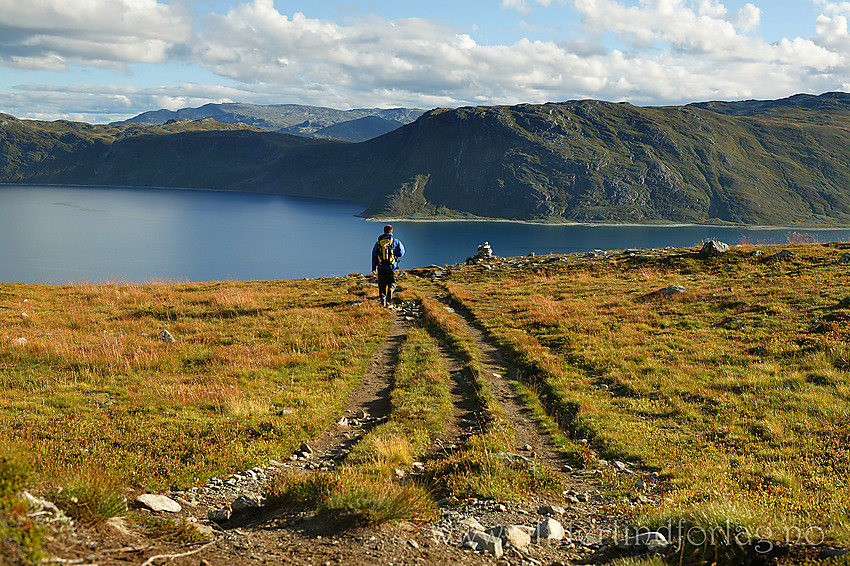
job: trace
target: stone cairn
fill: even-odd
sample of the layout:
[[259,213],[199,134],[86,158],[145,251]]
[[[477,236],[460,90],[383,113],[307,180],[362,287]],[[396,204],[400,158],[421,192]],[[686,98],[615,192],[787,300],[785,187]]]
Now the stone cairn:
[[480,263],[482,261],[490,259],[496,257],[493,253],[492,248],[488,242],[486,242],[478,246],[477,253],[473,256],[467,259],[466,263],[469,265]]

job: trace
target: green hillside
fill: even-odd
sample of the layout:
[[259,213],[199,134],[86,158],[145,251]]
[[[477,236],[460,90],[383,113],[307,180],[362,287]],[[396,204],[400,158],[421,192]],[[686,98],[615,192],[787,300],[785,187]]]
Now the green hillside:
[[160,126],[134,125],[100,126],[62,122],[34,122],[5,117],[0,124],[0,182],[192,187],[258,191],[346,199],[369,204],[363,214],[378,217],[482,217],[564,222],[718,222],[761,225],[846,225],[850,218],[850,94],[830,93],[820,96],[801,95],[778,101],[711,102],[678,107],[637,107],[629,104],[594,101],[432,110],[410,124],[363,143],[350,143],[310,140],[236,124],[179,121]]

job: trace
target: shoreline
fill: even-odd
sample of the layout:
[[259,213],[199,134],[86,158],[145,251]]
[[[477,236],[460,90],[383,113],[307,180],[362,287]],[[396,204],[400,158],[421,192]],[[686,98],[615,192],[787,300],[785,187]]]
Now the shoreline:
[[605,223],[585,222],[560,222],[491,218],[436,218],[432,219],[395,217],[387,218],[363,217],[363,221],[378,223],[437,223],[470,222],[507,223],[540,226],[566,227],[570,226],[594,228],[598,227],[651,228],[680,228],[693,227],[761,231],[773,231],[796,230],[815,231],[850,230],[850,225],[844,226],[785,226],[734,224],[682,223],[621,223],[609,222]]
[[[775,231],[794,230],[817,231],[850,230],[850,225],[822,226],[785,226],[738,224],[726,224],[671,222],[651,223],[619,222],[590,222],[525,220],[477,217],[463,218],[406,218],[402,217],[380,218],[355,215],[354,216],[366,222],[381,223],[431,223],[476,222],[505,223],[541,226],[570,226],[596,228],[614,227],[633,228],[685,228],[696,227],[722,229],[732,229],[756,231]],[[363,203],[344,199],[306,195],[291,195],[273,192],[255,191],[247,191],[213,188],[173,187],[118,185],[79,185],[60,183],[10,183],[2,182],[0,187],[46,187],[80,189],[133,189],[175,191],[204,191],[226,193],[251,194],[277,196],[288,198],[344,203],[348,203],[364,207]]]

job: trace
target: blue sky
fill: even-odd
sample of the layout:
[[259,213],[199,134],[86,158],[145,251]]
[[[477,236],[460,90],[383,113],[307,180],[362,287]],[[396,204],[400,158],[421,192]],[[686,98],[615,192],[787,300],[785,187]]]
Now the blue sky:
[[210,102],[295,103],[337,107],[423,107],[532,103],[593,98],[653,106],[697,101],[779,98],[802,92],[850,91],[850,2],[823,0],[461,0],[293,1],[289,0],[0,0],[0,112],[36,119],[70,119],[99,123],[124,119],[148,110],[197,106]]

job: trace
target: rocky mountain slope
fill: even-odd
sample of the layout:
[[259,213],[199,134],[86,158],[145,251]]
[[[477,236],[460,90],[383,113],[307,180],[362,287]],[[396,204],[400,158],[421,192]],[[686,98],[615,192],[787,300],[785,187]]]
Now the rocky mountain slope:
[[23,121],[7,116],[0,122],[0,182],[193,187],[257,191],[352,200],[369,204],[363,214],[382,217],[483,217],[546,221],[615,222],[721,222],[763,225],[840,225],[850,220],[850,94],[830,93],[817,97],[804,94],[778,101],[713,102],[677,107],[645,107],[589,100],[547,104],[432,110],[410,124],[360,144],[308,139],[262,131],[243,125],[218,125],[210,120],[172,123],[162,126],[127,125],[99,126],[61,122],[47,123]]

